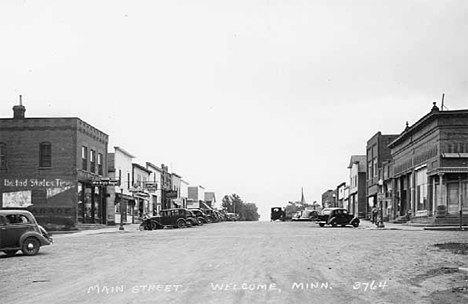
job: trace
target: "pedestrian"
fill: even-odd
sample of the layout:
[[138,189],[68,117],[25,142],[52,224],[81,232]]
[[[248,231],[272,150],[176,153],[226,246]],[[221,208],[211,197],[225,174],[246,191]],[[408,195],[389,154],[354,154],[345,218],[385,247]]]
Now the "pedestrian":
[[372,223],[375,224],[377,220],[377,212],[378,212],[376,207],[374,206],[372,209]]

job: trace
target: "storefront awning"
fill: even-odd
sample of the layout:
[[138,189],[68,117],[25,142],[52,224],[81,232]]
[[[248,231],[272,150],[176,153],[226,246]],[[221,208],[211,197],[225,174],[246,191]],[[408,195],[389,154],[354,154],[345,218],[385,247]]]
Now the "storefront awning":
[[134,200],[134,197],[133,196],[121,193],[116,193],[116,198],[126,200]]
[[429,172],[428,171],[428,175],[448,174],[453,173],[468,173],[468,167],[441,167],[443,168],[438,168]]
[[441,153],[443,158],[468,158],[468,153]]

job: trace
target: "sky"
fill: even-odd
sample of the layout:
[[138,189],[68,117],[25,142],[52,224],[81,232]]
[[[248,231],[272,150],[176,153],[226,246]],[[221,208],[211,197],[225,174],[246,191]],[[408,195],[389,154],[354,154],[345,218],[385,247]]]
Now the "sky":
[[262,220],[269,220],[270,208],[300,200],[302,187],[307,202],[320,201],[323,192],[349,180],[349,162],[351,155],[365,154],[367,141],[380,130],[383,134],[401,134],[407,121],[411,125],[430,111],[434,101],[439,105],[445,92],[445,106],[450,110],[468,109],[468,1],[391,0],[312,0],[254,1],[250,0],[92,1],[18,1],[2,0],[0,4],[0,117],[12,117],[12,108],[22,95],[27,117],[78,117],[109,135],[109,150],[118,145],[134,155],[138,163],[166,164],[192,186],[200,185],[215,193],[219,206],[224,195],[236,193],[246,202],[256,203]]

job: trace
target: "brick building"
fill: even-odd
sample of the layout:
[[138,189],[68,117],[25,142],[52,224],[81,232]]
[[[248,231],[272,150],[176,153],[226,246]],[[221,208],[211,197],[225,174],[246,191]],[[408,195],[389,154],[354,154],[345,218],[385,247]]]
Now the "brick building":
[[435,224],[442,222],[455,224],[461,208],[465,215],[464,224],[468,222],[466,215],[468,211],[468,110],[442,111],[434,104],[432,110],[410,127],[409,126],[389,145],[393,157],[394,211],[396,216],[405,216],[410,213],[414,221],[422,221]]
[[78,118],[25,118],[26,109],[20,100],[20,104],[13,107],[13,118],[0,118],[0,208],[27,208],[35,215],[39,223],[51,230],[62,229],[73,229],[77,223],[106,223],[106,190],[101,186],[96,186],[92,183],[107,178],[107,155],[108,135]]
[[379,178],[380,180],[379,172],[381,172],[383,163],[391,159],[390,149],[388,146],[391,142],[399,136],[398,134],[384,135],[379,130],[373,137],[368,140],[366,148],[367,154],[366,153],[367,165],[367,183],[366,187],[367,191],[367,196],[366,213],[368,217],[372,207],[377,206],[378,200],[377,194],[381,191],[381,185],[379,185]]

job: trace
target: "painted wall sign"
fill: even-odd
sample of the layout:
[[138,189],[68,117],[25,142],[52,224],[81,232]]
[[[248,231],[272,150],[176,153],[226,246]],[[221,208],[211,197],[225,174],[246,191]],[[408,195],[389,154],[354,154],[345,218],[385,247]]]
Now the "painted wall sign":
[[18,208],[23,208],[27,207],[31,205],[31,191],[18,191],[14,192],[8,193],[3,193],[2,195],[3,207]]
[[32,178],[34,179],[4,179],[3,186],[8,187],[21,187],[42,188],[64,188],[73,186],[72,182],[60,179],[38,179]]

